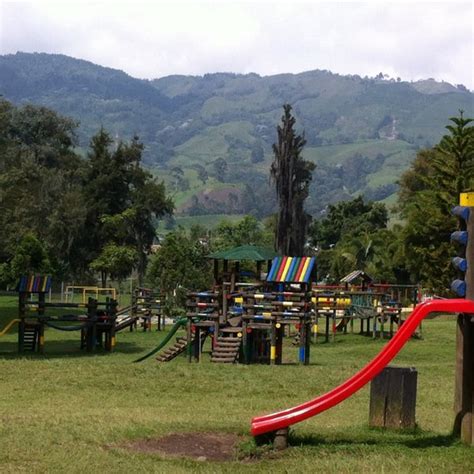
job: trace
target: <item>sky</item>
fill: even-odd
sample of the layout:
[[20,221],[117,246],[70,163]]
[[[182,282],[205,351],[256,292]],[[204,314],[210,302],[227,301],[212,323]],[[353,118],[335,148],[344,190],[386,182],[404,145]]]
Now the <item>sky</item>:
[[473,70],[473,3],[460,1],[432,2],[425,1],[371,2],[336,2],[287,0],[221,1],[140,1],[102,0],[90,2],[72,0],[27,2],[0,0],[0,54],[12,54],[18,51],[59,53],[91,61],[97,64],[122,70],[135,77],[149,79],[175,74],[199,75],[214,72],[256,73],[266,75],[323,69],[342,74],[376,75],[380,72],[407,80],[434,78],[474,89]]

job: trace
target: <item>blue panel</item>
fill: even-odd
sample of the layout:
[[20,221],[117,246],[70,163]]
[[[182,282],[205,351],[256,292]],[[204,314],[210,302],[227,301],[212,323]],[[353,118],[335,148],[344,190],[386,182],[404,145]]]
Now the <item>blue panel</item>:
[[299,360],[300,362],[304,362],[305,360],[305,349],[304,347],[300,347],[299,352]]
[[460,243],[464,245],[467,245],[468,239],[468,232],[466,231],[456,231],[451,234],[451,241],[454,241]]
[[461,297],[465,297],[466,293],[466,285],[465,281],[457,279],[452,282],[451,286],[451,290]]
[[463,258],[459,257],[454,257],[452,260],[452,262],[453,266],[462,272],[466,272],[467,270],[467,260]]
[[470,211],[470,208],[465,206],[456,206],[452,208],[452,214],[465,220],[466,221],[468,220]]

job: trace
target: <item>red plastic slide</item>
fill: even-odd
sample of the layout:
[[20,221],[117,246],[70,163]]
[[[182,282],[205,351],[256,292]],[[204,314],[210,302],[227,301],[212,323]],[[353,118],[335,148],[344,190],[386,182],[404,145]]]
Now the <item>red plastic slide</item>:
[[421,321],[429,314],[434,312],[453,313],[474,313],[474,301],[463,299],[453,299],[449,300],[434,300],[418,305],[394,336],[374,359],[353,376],[337,387],[327,393],[307,402],[289,409],[268,415],[252,418],[251,435],[256,436],[275,431],[305,420],[326,410],[336,405],[352,395],[380,373],[383,369],[397,354],[414,332]]

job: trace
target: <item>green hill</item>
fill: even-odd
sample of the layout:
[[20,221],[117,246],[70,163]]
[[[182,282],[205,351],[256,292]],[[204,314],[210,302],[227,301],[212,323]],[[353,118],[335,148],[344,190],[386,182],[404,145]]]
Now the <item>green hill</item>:
[[304,131],[308,142],[303,156],[318,163],[307,208],[314,214],[323,211],[327,204],[362,193],[372,199],[390,201],[397,188],[396,181],[421,147],[430,146],[439,141],[449,117],[464,109],[469,117],[474,115],[473,94],[461,86],[457,87],[429,79],[413,83],[378,78],[363,78],[357,75],[343,76],[322,70],[262,77],[256,74],[215,73],[202,76],[170,76],[150,81],[133,78],[123,72],[95,65],[89,62],[60,55],[19,53],[0,57],[0,94],[17,104],[30,103],[45,105],[80,120],[79,137],[81,146],[86,147],[90,138],[102,125],[118,138],[128,138],[137,133],[146,145],[145,161],[166,183],[175,196],[179,212],[188,215],[254,213],[261,216],[272,212],[274,205],[273,193],[268,181],[268,169],[272,158],[271,147],[276,138],[275,128],[282,114],[282,103],[292,103],[299,130]]

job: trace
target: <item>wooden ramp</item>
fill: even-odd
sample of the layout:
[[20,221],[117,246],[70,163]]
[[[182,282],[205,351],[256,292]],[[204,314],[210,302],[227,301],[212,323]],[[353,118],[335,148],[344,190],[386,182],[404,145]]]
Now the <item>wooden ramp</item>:
[[[186,337],[177,337],[175,342],[172,346],[165,350],[159,353],[156,359],[159,362],[168,362],[172,360],[179,355],[185,351],[187,346],[187,341]],[[194,342],[194,335],[192,340]]]

